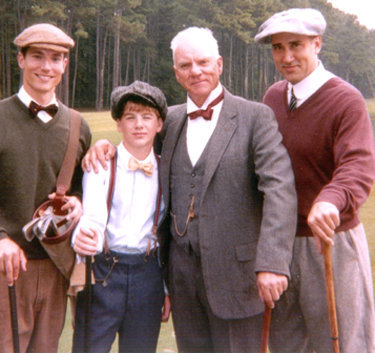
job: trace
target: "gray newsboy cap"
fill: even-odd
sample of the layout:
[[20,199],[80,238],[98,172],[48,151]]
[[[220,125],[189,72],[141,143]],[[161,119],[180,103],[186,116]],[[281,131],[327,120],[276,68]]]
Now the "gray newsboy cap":
[[145,82],[139,81],[134,81],[131,85],[127,86],[120,86],[116,88],[112,91],[111,98],[111,112],[113,119],[117,120],[117,119],[121,118],[123,112],[123,108],[126,102],[132,98],[139,98],[154,107],[158,110],[163,121],[165,120],[167,113],[167,104],[166,99],[163,93],[159,88],[152,86]]
[[326,26],[326,22],[320,11],[310,8],[293,8],[291,9],[276,13],[267,20],[259,27],[258,32],[254,38],[256,42],[265,43],[270,43],[272,34],[282,33],[284,32],[311,36],[320,35],[324,33]]

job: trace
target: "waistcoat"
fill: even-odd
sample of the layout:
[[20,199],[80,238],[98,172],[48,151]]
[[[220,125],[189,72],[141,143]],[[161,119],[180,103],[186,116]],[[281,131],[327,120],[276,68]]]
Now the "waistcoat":
[[[196,255],[200,256],[199,241],[198,223],[199,217],[199,206],[201,198],[202,184],[205,169],[208,143],[194,167],[193,167],[188,154],[186,138],[187,125],[186,123],[181,133],[176,146],[171,163],[171,212],[172,216],[171,223],[171,233],[178,245],[188,252],[192,249]],[[194,216],[189,219],[189,211],[193,210]]]

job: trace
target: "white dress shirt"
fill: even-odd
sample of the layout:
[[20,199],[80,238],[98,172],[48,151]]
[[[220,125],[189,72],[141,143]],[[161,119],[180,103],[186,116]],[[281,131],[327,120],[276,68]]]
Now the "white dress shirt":
[[[187,148],[190,159],[193,166],[196,164],[209,140],[216,126],[223,103],[222,101],[212,108],[213,112],[211,120],[206,120],[202,117],[199,117],[193,120],[188,119],[187,130]],[[187,96],[187,114],[199,109],[206,109],[208,105],[222,93],[223,88],[220,82],[215,89],[211,91],[209,96],[201,107],[197,107],[195,103]]]
[[321,62],[319,60],[319,64],[315,70],[308,76],[301,81],[294,85],[288,82],[288,102],[290,102],[291,94],[291,90],[292,88],[297,101],[296,107],[298,107],[302,104],[311,96],[322,86],[329,80],[335,76],[334,74],[326,70]]
[[[23,86],[22,86],[17,94],[19,99],[28,107],[29,107],[31,101],[33,100],[37,103],[39,104],[39,102],[36,102],[26,91]],[[47,123],[53,119],[54,118],[47,113],[47,112],[42,110],[38,112],[37,116],[42,122]],[[58,103],[55,94],[54,94],[52,99],[51,100],[47,105],[54,104],[58,107]]]
[[[145,253],[151,236],[158,192],[158,166],[153,150],[143,162],[151,161],[154,165],[154,171],[151,177],[147,176],[140,170],[132,171],[128,170],[128,163],[131,156],[121,142],[117,149],[118,156],[115,183],[110,216],[107,225],[107,197],[109,185],[110,171],[99,166],[99,173],[91,172],[85,172],[83,179],[83,215],[73,234],[72,244],[79,229],[94,230],[98,233],[98,240],[97,253],[102,252],[104,244],[104,232],[107,231],[109,249],[123,253]],[[160,211],[159,222],[162,217],[164,210],[163,202]],[[154,237],[150,245],[154,246]]]

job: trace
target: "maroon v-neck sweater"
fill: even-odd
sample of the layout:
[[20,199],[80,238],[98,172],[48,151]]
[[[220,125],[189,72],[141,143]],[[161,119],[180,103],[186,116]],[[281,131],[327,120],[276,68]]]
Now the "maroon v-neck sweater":
[[359,224],[358,211],[369,195],[375,175],[374,146],[372,128],[365,101],[359,91],[342,79],[335,77],[327,82],[300,106],[291,113],[288,108],[287,97],[287,81],[281,81],[276,83],[268,89],[264,97],[264,103],[271,107],[275,113],[283,138],[283,142],[290,155],[295,175],[298,198],[298,221],[297,236],[312,236],[307,224],[307,217],[313,203],[317,201],[325,201],[333,203],[339,209],[341,222],[337,231],[347,230]]

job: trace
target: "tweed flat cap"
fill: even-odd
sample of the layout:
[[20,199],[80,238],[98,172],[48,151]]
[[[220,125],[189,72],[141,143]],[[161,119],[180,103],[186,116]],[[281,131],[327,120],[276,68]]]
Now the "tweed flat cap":
[[52,24],[45,23],[41,23],[30,26],[26,28],[15,38],[14,43],[17,46],[21,48],[32,46],[33,47],[43,48],[65,53],[69,51],[70,48],[74,47],[75,41],[60,29]]
[[112,91],[111,98],[111,112],[113,119],[117,120],[122,116],[124,104],[133,97],[140,98],[147,102],[158,110],[163,121],[165,120],[167,113],[167,104],[166,99],[163,93],[159,88],[152,86],[145,82],[139,81],[134,81],[131,85],[127,86],[120,86],[116,88]]
[[273,34],[281,33],[285,32],[311,36],[317,35],[321,35],[324,33],[326,26],[326,22],[320,11],[310,8],[294,8],[277,13],[272,16],[260,26],[258,32],[254,38],[256,42],[265,43],[269,43]]

